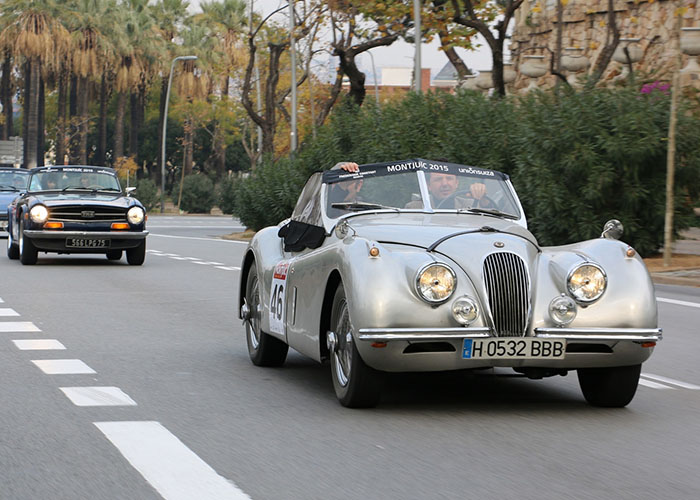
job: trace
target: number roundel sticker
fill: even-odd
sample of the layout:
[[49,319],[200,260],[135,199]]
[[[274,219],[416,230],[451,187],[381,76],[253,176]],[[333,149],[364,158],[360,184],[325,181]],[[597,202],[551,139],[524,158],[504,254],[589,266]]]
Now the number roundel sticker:
[[286,323],[285,319],[286,313],[286,293],[287,283],[286,283],[289,265],[289,261],[281,261],[276,266],[274,271],[270,289],[269,318],[270,328],[271,332],[277,333],[282,335],[286,335]]

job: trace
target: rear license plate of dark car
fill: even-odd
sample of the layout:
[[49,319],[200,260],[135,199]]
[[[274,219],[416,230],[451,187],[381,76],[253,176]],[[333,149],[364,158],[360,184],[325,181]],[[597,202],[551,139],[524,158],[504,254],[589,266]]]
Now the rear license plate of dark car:
[[66,238],[66,247],[71,248],[108,248],[110,245],[110,239],[78,238]]

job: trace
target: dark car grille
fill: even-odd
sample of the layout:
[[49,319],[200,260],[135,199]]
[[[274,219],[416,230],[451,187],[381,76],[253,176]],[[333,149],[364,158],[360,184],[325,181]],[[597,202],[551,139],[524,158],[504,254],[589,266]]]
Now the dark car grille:
[[497,337],[509,337],[524,336],[527,326],[529,311],[529,280],[527,270],[523,261],[519,256],[511,253],[503,252],[490,254],[484,261],[484,275],[489,305]]
[[72,222],[70,221],[89,222],[93,221],[106,222],[121,222],[126,221],[126,213],[125,209],[116,207],[92,206],[83,206],[62,206],[49,209],[49,218],[55,221]]

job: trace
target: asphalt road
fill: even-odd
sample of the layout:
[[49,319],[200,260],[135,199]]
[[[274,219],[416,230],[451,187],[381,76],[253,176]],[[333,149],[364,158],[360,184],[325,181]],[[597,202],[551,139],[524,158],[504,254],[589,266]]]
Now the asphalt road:
[[281,499],[492,499],[700,498],[700,366],[698,359],[700,311],[699,289],[658,285],[660,322],[665,338],[643,370],[644,377],[633,402],[626,409],[598,409],[585,405],[574,374],[537,381],[507,376],[505,371],[477,377],[461,373],[392,376],[386,396],[375,410],[347,410],[336,402],[328,369],[292,352],[284,368],[264,369],[251,365],[236,307],[240,263],[245,244],[215,238],[242,228],[228,217],[150,217],[149,253],[142,268],[109,261],[102,256],[40,256],[37,266],[26,266],[0,256],[0,449],[0,499],[211,499],[226,498]]

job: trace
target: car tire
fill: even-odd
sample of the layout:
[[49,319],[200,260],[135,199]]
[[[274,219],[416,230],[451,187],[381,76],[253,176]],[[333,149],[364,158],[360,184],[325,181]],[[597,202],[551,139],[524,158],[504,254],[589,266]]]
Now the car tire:
[[108,260],[117,261],[115,260],[120,260],[122,256],[122,250],[109,250],[106,252],[106,256]]
[[19,259],[19,248],[17,243],[15,243],[13,237],[12,239],[11,227],[8,226],[7,250],[7,255],[9,259],[14,260]]
[[19,256],[20,262],[24,265],[32,265],[36,264],[38,257],[38,251],[30,239],[24,236],[24,224],[21,220],[19,227]]
[[331,348],[330,357],[331,375],[336,395],[341,405],[351,408],[367,408],[376,406],[379,401],[381,391],[382,373],[366,365],[358,352],[352,332],[352,324],[350,319],[348,303],[342,282],[337,288],[334,296],[331,313],[331,328],[336,340],[334,346],[328,346]]
[[285,362],[289,348],[287,344],[280,340],[266,333],[261,330],[261,315],[262,307],[260,301],[260,283],[257,276],[257,270],[254,264],[249,271],[246,283],[246,287],[245,302],[248,308],[249,316],[245,321],[246,339],[250,358],[254,365],[258,366],[273,367],[281,366]]
[[637,388],[641,371],[641,364],[637,365],[607,368],[589,368],[577,370],[580,387],[587,402],[593,406],[606,407],[623,407],[630,403],[634,396]]
[[126,251],[126,256],[128,264],[133,265],[141,265],[144,263],[146,252],[146,243],[145,238],[137,247],[128,249]]

